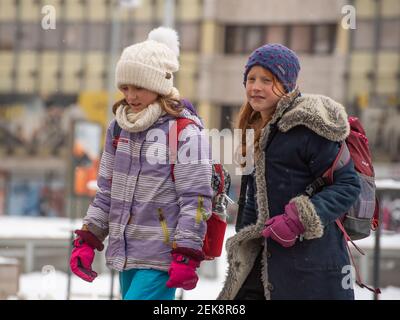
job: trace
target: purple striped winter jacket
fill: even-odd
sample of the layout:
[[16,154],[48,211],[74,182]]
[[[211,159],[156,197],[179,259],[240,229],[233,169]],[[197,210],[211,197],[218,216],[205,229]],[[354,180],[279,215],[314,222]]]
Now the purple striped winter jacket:
[[[201,250],[206,228],[206,219],[210,216],[212,191],[211,182],[212,169],[208,141],[202,130],[203,126],[198,118],[184,110],[182,116],[193,119],[198,125],[190,124],[181,133],[178,146],[178,159],[174,169],[175,183],[171,177],[171,167],[168,155],[167,135],[170,123],[175,119],[169,115],[161,116],[152,127],[142,132],[132,133],[125,130],[121,131],[120,137],[116,150],[112,144],[115,119],[111,122],[108,128],[98,176],[98,191],[84,219],[84,224],[102,241],[109,235],[106,253],[106,262],[109,267],[118,271],[136,268],[149,268],[167,271],[171,261],[171,250],[173,245]],[[194,154],[200,161],[187,162],[188,153],[191,161]]]

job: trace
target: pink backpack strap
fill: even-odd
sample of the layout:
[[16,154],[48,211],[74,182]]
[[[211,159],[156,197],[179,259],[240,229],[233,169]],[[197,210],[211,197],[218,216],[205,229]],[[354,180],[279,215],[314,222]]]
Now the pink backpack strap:
[[377,197],[375,197],[375,209],[373,217],[371,224],[371,229],[374,231],[378,228],[379,224],[379,217],[380,209],[380,205],[379,201]]
[[343,225],[340,220],[341,219],[336,219],[335,221],[339,228],[342,232],[344,235],[345,242],[349,255],[352,264],[355,270],[356,282],[361,288],[365,288],[375,293],[376,294],[380,294],[381,292],[379,288],[372,288],[364,284],[361,278],[361,276],[358,268],[356,263],[355,262],[353,254],[352,254],[349,246],[348,241],[350,241],[360,254],[365,255],[365,252],[355,244],[347,233]]
[[174,166],[176,162],[177,158],[177,154],[179,138],[180,133],[190,124],[196,124],[195,121],[187,118],[177,118],[174,122],[170,128],[168,137],[169,153],[169,158],[171,165],[171,175],[172,181],[175,181],[174,172]]

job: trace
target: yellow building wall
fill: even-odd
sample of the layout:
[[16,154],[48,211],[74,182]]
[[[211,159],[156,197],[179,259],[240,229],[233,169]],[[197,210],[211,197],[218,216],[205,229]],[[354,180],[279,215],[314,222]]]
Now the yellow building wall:
[[63,80],[63,86],[61,90],[66,93],[72,93],[79,92],[81,88],[80,87],[80,80],[76,75],[79,71],[81,67],[82,60],[82,56],[77,52],[67,52],[64,56],[64,60],[62,68]]
[[398,0],[383,0],[382,5],[382,15],[386,17],[395,17],[399,18],[400,16],[400,1]]
[[33,93],[35,86],[35,80],[32,76],[32,71],[36,69],[36,65],[37,53],[32,51],[21,51],[18,58],[17,77],[17,92],[22,93]]
[[27,22],[40,22],[41,17],[43,17],[42,13],[41,15],[41,10],[43,6],[39,4],[37,4],[35,0],[23,0],[25,1],[20,1],[21,7],[20,6],[21,12],[20,10],[21,15],[20,17],[22,21]]
[[0,2],[0,21],[15,21],[16,17],[16,13],[15,0],[3,0],[1,1]]
[[350,72],[351,74],[349,90],[349,96],[354,97],[360,94],[367,94],[370,90],[370,81],[367,77],[368,72],[372,71],[372,63],[373,61],[371,53],[354,53],[350,59]]
[[[400,59],[397,53],[393,52],[380,52],[378,55],[378,61],[377,78],[376,85],[377,83],[376,92],[377,94],[388,95],[396,94],[398,85],[396,75],[399,71]],[[373,71],[373,55],[370,53],[354,53],[351,58],[351,70],[350,89],[349,96],[353,97],[357,95],[367,93],[371,91],[371,82],[367,75],[369,72]]]
[[153,15],[153,7],[151,6],[151,2],[148,0],[142,0],[140,6],[134,9],[133,12],[133,16],[136,22],[145,22],[150,21]]
[[181,96],[192,100],[196,97],[196,80],[195,78],[197,70],[198,60],[198,55],[193,53],[188,53],[182,52],[180,56],[180,68],[177,79],[178,80],[175,84],[179,90],[181,94]]
[[398,87],[396,75],[400,70],[399,69],[400,62],[399,54],[394,52],[381,52],[378,56],[378,75],[377,88],[377,92],[381,94],[395,94],[397,90],[397,85]]
[[58,61],[58,53],[53,51],[47,51],[42,54],[40,73],[41,71],[40,82],[40,90],[42,95],[48,95],[54,93],[57,89],[57,80],[56,76]]
[[356,10],[356,17],[359,18],[369,18],[374,17],[375,13],[375,0],[357,0],[354,2],[354,6]]
[[12,51],[0,51],[0,75],[1,73],[0,80],[0,92],[4,92],[4,93],[12,90],[12,85],[11,74],[13,65],[13,61],[14,57]]
[[344,55],[348,53],[349,49],[349,45],[350,29],[343,29],[340,23],[337,25],[336,32],[337,36],[336,45],[336,50],[338,54]]
[[178,19],[183,22],[196,21],[201,17],[202,13],[202,9],[201,4],[199,0],[186,0],[184,1],[179,1],[176,10]]
[[81,21],[86,19],[87,14],[88,13],[84,12],[86,6],[82,5],[82,4],[81,0],[70,0],[66,1],[65,11],[65,15],[64,16],[66,20],[71,21]]
[[164,18],[164,1],[166,0],[156,0],[155,3],[156,3],[156,7],[152,10],[155,10],[155,16],[157,20],[163,22]]
[[[206,55],[213,55],[217,53],[218,49],[216,44],[218,35],[218,27],[215,21],[209,20],[204,20],[201,26],[201,44],[200,48],[201,54]],[[198,109],[199,115],[203,118],[206,128],[219,128],[221,110],[219,107],[212,104],[208,101],[203,100],[202,97],[199,97],[199,105]]]
[[108,53],[97,52],[93,51],[94,52],[89,52],[86,58],[86,66],[83,68],[86,70],[85,89],[86,90],[101,90],[103,87],[103,82],[102,73],[105,69],[107,71],[108,66],[105,63],[105,59],[104,55]]
[[85,13],[86,17],[92,22],[102,22],[102,21],[106,20],[108,7],[106,6],[104,1],[93,1],[93,0],[88,2],[88,12]]
[[201,27],[201,50],[202,54],[214,54],[216,51],[216,43],[217,27],[215,22],[211,21],[204,21]]

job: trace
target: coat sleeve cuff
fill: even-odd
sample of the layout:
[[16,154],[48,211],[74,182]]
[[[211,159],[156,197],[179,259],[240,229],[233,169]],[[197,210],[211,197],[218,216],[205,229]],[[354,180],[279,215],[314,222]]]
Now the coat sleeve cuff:
[[302,195],[289,200],[294,203],[295,203],[297,210],[299,214],[299,218],[305,230],[304,235],[303,233],[304,238],[308,240],[322,237],[324,228],[321,219],[317,213],[314,205],[311,201],[309,197]]
[[104,242],[104,241],[108,234],[108,230],[105,230],[99,227],[92,223],[87,223],[89,224],[84,224],[84,227],[81,229],[89,231],[95,235],[99,240],[99,241]]
[[175,247],[171,252],[172,254],[176,253],[180,254],[185,255],[195,260],[200,262],[205,259],[204,253],[202,251],[184,247]]

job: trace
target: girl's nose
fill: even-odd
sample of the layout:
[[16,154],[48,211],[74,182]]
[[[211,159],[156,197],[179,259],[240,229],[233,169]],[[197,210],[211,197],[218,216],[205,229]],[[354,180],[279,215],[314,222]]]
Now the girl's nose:
[[259,84],[255,83],[254,83],[252,87],[252,91],[258,92],[259,90],[260,92],[260,88]]
[[136,93],[135,92],[130,90],[128,94],[128,102],[130,102],[134,101],[137,97]]

